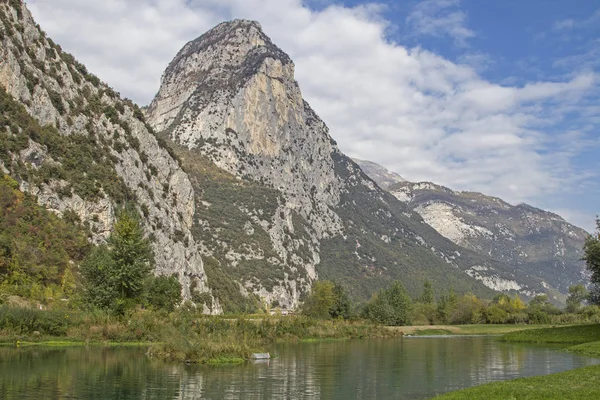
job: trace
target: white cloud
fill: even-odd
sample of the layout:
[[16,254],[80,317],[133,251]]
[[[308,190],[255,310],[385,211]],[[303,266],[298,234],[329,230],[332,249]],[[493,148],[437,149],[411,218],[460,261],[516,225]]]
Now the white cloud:
[[458,9],[461,0],[425,0],[416,5],[406,20],[408,28],[415,35],[443,36],[447,35],[454,39],[455,43],[460,46],[466,46],[467,40],[475,36],[474,32],[466,27],[467,16],[465,12]]
[[600,8],[587,18],[580,20],[575,20],[571,18],[560,20],[555,22],[553,28],[557,31],[582,30],[591,29],[597,29],[598,25],[600,22]]
[[[29,0],[29,7],[47,33],[83,62],[95,73],[125,95],[146,105],[157,91],[161,73],[182,46],[222,20],[234,18],[254,19],[260,21],[266,33],[294,59],[299,83],[305,97],[328,125],[334,138],[348,155],[377,162],[411,180],[428,180],[457,189],[475,190],[501,197],[511,202],[533,202],[582,182],[597,187],[597,180],[573,168],[571,161],[578,153],[578,144],[597,132],[599,110],[586,97],[598,93],[598,75],[582,72],[563,82],[531,82],[522,86],[499,85],[484,80],[472,66],[457,64],[420,48],[406,48],[389,40],[385,35],[391,24],[383,18],[381,7],[373,5],[350,8],[333,5],[316,12],[306,8],[300,0],[117,0],[98,2],[70,0]],[[467,40],[473,33],[464,27],[464,15],[452,19],[456,24],[434,23],[430,34],[449,33],[457,40]],[[456,7],[457,1],[437,0],[420,3],[421,12],[410,17],[418,27],[426,16]],[[579,115],[579,134],[566,138],[551,132],[570,130],[568,115]]]

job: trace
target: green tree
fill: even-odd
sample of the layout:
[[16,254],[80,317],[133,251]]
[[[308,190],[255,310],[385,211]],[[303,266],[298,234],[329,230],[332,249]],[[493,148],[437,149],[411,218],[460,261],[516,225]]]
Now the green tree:
[[449,322],[453,324],[460,324],[479,323],[484,320],[483,313],[485,306],[481,300],[471,293],[469,293],[457,299],[456,305],[449,316]]
[[81,266],[81,270],[84,281],[85,298],[90,306],[98,308],[109,309],[118,313],[123,313],[127,309],[141,303],[144,285],[152,270],[153,257],[149,241],[145,239],[137,217],[133,211],[125,209],[119,213],[118,219],[107,242],[108,246],[98,246]]
[[333,288],[334,301],[332,305],[329,310],[329,313],[332,318],[338,318],[349,319],[351,314],[351,305],[350,300],[348,295],[342,286],[336,283]]
[[452,288],[451,288],[448,295],[442,295],[439,300],[437,304],[437,308],[438,320],[442,323],[449,323],[451,314],[453,313],[457,306],[458,298],[456,294]]
[[589,294],[584,285],[579,284],[570,286],[568,290],[569,294],[566,301],[567,305],[566,310],[572,313],[579,311],[582,302],[587,299]]
[[305,302],[303,308],[303,314],[316,318],[324,319],[328,319],[331,317],[330,310],[335,304],[334,284],[329,281],[316,281],[313,285],[308,298]]
[[83,301],[89,308],[108,309],[114,308],[114,303],[119,296],[119,292],[113,284],[114,261],[110,251],[106,245],[102,245],[93,249],[91,253],[81,265],[80,268],[83,281]]
[[435,300],[431,283],[427,280],[425,280],[422,294],[419,301],[425,304],[433,304]]
[[596,285],[600,284],[600,219],[597,218],[596,221],[597,228],[596,232],[589,236],[587,238],[584,245],[584,259],[586,262],[587,269],[591,272],[591,282]]
[[402,283],[398,281],[394,281],[390,287],[379,292],[373,297],[367,305],[364,312],[366,317],[374,322],[386,325],[397,326],[406,325],[410,324],[411,316],[412,301]]
[[182,302],[181,290],[182,288],[175,274],[171,276],[154,276],[149,278],[146,285],[146,300],[149,306],[154,309],[159,310],[173,311],[178,304]]
[[109,238],[108,243],[111,249],[111,255],[114,262],[114,274],[113,281],[121,297],[125,299],[139,299],[143,289],[144,280],[150,273],[152,269],[153,256],[149,241],[144,236],[142,230],[136,215],[132,210],[122,210],[115,225],[113,232]]

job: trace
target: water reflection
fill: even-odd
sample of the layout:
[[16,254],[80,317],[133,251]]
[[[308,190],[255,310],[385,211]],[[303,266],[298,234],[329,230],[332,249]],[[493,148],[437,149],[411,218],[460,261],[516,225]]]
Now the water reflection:
[[424,399],[445,392],[497,380],[552,373],[597,363],[599,360],[580,357],[545,347],[500,343],[491,338],[475,337],[458,337],[454,338],[410,338],[391,340],[376,340],[286,344],[274,346],[270,351],[276,357],[268,361],[237,366],[206,367],[165,363],[145,357],[145,349],[91,348],[55,349],[24,349],[0,348],[0,398],[9,400],[18,399],[233,399],[376,399]]

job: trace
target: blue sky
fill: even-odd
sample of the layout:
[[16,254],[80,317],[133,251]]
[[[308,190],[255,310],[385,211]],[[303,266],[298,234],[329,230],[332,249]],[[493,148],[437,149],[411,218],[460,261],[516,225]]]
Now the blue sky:
[[[480,75],[487,80],[502,85],[524,85],[532,81],[564,81],[580,70],[600,73],[600,2],[591,0],[566,1],[562,0],[520,0],[489,1],[473,0],[430,2],[441,5],[434,15],[441,19],[448,18],[448,14],[456,13],[460,18],[428,34],[415,33],[415,23],[410,16],[419,5],[428,2],[383,0],[376,3],[383,6],[381,15],[390,23],[387,32],[388,39],[409,47],[422,47],[457,63],[469,63],[475,67]],[[592,217],[600,212],[600,175],[595,174],[600,170],[600,120],[597,107],[594,121],[585,120],[578,122],[580,115],[576,111],[566,116],[564,121],[547,128],[545,132],[558,134],[575,126],[588,127],[589,146],[584,146],[572,160],[572,168],[592,177],[580,187],[554,193],[554,199],[536,199],[537,205],[566,213],[590,231],[595,227]],[[333,3],[316,0],[305,2],[315,9],[322,9]],[[355,7],[369,2],[353,0],[333,2],[348,7]],[[597,92],[589,98],[591,105],[600,106],[600,97]],[[466,30],[457,35],[447,28],[458,25]],[[550,154],[561,149],[550,146],[538,151]],[[575,217],[578,210],[581,214]]]
[[303,95],[329,126],[331,135],[347,155],[375,161],[413,181],[432,181],[454,189],[480,191],[515,203],[524,202],[562,214],[568,220],[591,231],[600,208],[600,5],[597,1],[534,0],[524,1],[426,0],[365,2],[361,1],[293,0],[106,0],[98,3],[73,0],[28,0],[28,6],[48,34],[121,93],[141,104],[148,104],[159,87],[161,73],[182,45],[224,20],[239,18],[258,20],[275,43],[292,56]]

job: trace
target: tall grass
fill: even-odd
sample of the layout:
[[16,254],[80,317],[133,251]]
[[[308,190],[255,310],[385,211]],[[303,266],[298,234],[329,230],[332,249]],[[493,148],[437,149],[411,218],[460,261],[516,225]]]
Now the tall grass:
[[67,333],[70,315],[62,311],[47,311],[25,308],[20,308],[5,306],[0,306],[0,330],[9,334],[20,335],[34,334],[35,333],[56,336],[65,336]]
[[0,310],[0,340],[5,342],[22,341],[43,341],[59,337],[65,340],[89,343],[140,342],[152,343],[150,352],[164,358],[194,362],[209,362],[213,360],[237,360],[248,359],[252,352],[263,352],[270,343],[280,340],[386,337],[401,335],[399,331],[361,322],[331,321],[318,320],[303,316],[270,317],[266,316],[250,318],[225,316],[212,317],[181,309],[171,313],[137,310],[120,317],[102,312],[71,312],[33,309],[2,306]]
[[172,324],[164,330],[161,341],[153,346],[151,352],[167,358],[183,360],[191,362],[205,362],[224,357],[228,359],[246,359],[254,352],[263,352],[268,345],[279,340],[323,339],[344,338],[389,337],[400,333],[379,326],[355,322],[317,320],[302,316],[291,316],[279,318],[249,319],[240,318],[236,319],[205,317],[200,317],[185,313],[180,315],[175,314],[172,320]]

